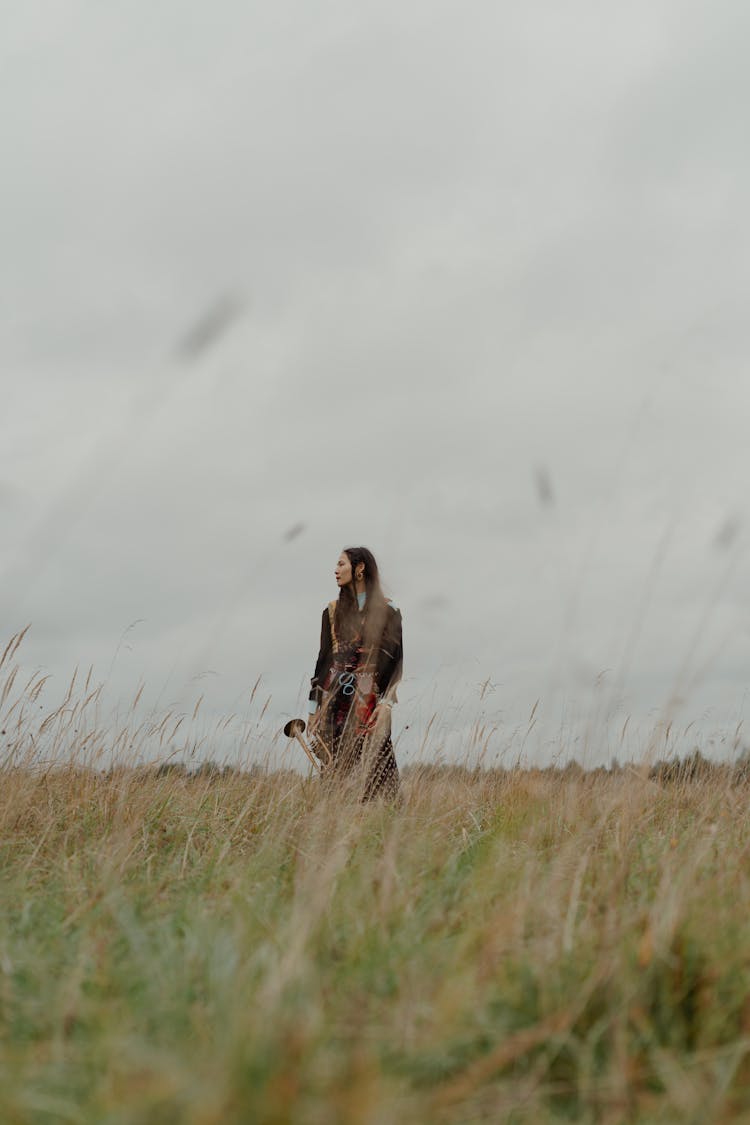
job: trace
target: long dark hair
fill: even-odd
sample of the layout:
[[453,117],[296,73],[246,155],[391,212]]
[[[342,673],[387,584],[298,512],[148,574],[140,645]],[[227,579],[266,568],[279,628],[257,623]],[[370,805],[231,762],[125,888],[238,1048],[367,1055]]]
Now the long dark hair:
[[351,563],[352,581],[341,588],[335,613],[334,623],[337,635],[345,643],[353,638],[358,622],[358,606],[355,582],[355,570],[361,565],[364,569],[364,578],[366,594],[364,634],[363,640],[366,649],[378,644],[382,634],[385,621],[387,602],[381,587],[378,567],[374,556],[368,548],[361,546],[344,548],[344,552]]

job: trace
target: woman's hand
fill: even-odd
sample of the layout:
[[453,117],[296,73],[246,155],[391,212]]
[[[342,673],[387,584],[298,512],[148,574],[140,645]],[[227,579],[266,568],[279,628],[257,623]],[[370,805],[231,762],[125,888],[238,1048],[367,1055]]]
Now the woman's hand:
[[368,724],[369,729],[375,729],[379,723],[383,722],[388,718],[390,718],[390,712],[391,708],[389,704],[385,703],[380,703],[374,708]]

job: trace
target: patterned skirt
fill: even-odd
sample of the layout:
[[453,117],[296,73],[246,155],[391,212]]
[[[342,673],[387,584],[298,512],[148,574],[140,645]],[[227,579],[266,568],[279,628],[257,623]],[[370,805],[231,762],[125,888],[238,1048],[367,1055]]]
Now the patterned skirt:
[[341,688],[341,684],[336,681],[337,690],[325,694],[319,723],[312,741],[312,748],[322,760],[326,757],[320,742],[331,752],[332,762],[323,772],[322,780],[335,784],[345,778],[355,785],[361,801],[368,801],[378,797],[396,798],[399,787],[399,775],[391,735],[390,709],[386,709],[374,728],[369,723],[378,700],[373,692],[363,692],[360,688],[369,686],[364,677],[357,674],[354,686],[360,689],[347,694]]

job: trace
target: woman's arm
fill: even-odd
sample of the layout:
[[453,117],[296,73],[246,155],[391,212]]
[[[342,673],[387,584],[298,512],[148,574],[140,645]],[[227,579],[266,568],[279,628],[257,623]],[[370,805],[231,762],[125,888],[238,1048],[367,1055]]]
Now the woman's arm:
[[399,610],[391,607],[384,631],[378,663],[377,678],[380,694],[380,702],[392,704],[397,701],[396,687],[402,676],[403,660],[402,616]]
[[332,641],[328,608],[326,607],[323,612],[321,626],[320,648],[313,676],[311,680],[311,689],[309,695],[309,714],[315,714],[322,702],[322,682],[331,665],[332,657]]

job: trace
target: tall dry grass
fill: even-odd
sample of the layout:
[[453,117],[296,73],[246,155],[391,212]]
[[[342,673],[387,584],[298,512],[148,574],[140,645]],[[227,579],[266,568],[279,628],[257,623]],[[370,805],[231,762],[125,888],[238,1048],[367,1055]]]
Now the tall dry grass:
[[46,730],[57,739],[61,765],[50,760],[30,704],[20,725],[6,719],[13,691],[3,701],[5,739],[16,738],[3,768],[0,813],[0,1121],[122,1123],[348,1122],[735,1121],[750,1116],[750,889],[748,788],[743,778],[718,769],[659,783],[635,768],[612,773],[416,768],[404,776],[401,803],[361,805],[291,771],[188,774],[124,765],[102,770],[72,754],[85,723],[69,727],[73,696]]

